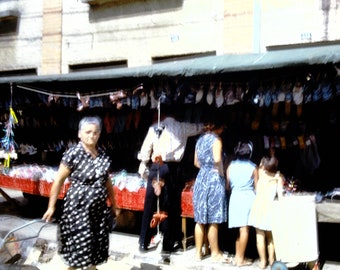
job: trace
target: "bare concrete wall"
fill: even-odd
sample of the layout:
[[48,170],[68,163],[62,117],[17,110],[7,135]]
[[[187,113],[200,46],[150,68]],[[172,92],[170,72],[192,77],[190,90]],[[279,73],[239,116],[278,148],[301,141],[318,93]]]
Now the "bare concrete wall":
[[63,12],[63,71],[67,72],[67,65],[71,63],[104,61],[127,60],[129,66],[139,66],[152,64],[152,58],[166,56],[210,52],[223,53],[222,41],[223,23],[223,0],[199,0],[171,0],[165,1],[151,0],[149,1],[131,1],[128,5],[117,3],[104,7],[92,8],[88,5],[78,3],[74,1],[64,1]]
[[6,71],[22,69],[39,68],[41,64],[41,51],[42,29],[42,0],[20,0],[16,1],[4,0],[0,2],[0,13],[10,10],[17,10],[19,15],[18,17],[17,30],[14,32],[0,35],[0,71]]
[[20,11],[17,32],[0,36],[0,72],[14,70],[37,69],[38,74],[51,74],[68,73],[71,65],[98,63],[113,63],[117,61],[126,61],[128,67],[151,65],[155,58],[206,53],[219,54],[237,53],[239,54],[265,51],[267,46],[340,40],[340,4],[339,0],[289,0],[285,1],[275,0],[165,0],[107,0],[105,5],[93,6],[82,0],[1,0],[0,11],[16,8]]
[[298,0],[300,1],[290,0],[283,1],[275,0],[263,0],[262,10],[261,31],[261,44],[263,49],[267,46],[287,44],[306,43],[315,42],[340,40],[340,0]]

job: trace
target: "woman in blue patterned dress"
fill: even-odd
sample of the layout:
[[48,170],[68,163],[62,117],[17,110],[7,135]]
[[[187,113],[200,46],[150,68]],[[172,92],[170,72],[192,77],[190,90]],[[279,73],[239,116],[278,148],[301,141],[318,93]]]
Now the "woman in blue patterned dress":
[[245,258],[245,253],[248,242],[249,232],[248,220],[250,211],[255,197],[254,185],[256,184],[258,177],[257,165],[250,160],[252,153],[252,144],[247,142],[239,142],[234,150],[235,160],[231,161],[226,171],[227,185],[227,190],[231,190],[228,214],[228,228],[238,228],[239,230],[235,245],[235,253],[234,264],[238,266],[250,265],[252,263]]
[[97,265],[107,261],[109,254],[109,232],[107,198],[109,198],[112,206],[112,210],[115,214],[115,207],[114,194],[111,180],[109,178],[109,171],[111,163],[109,158],[102,149],[97,146],[102,126],[100,117],[83,117],[79,123],[78,136],[80,140],[78,144],[70,148],[64,153],[57,173],[52,186],[47,210],[43,216],[43,220],[50,221],[55,211],[57,198],[60,190],[66,178],[70,179],[71,185],[64,199],[63,209],[59,225],[59,252],[63,257],[69,269],[95,270]]
[[194,219],[196,223],[195,230],[196,260],[201,260],[203,256],[203,243],[206,236],[210,247],[211,257],[213,261],[220,262],[227,262],[219,248],[218,241],[218,228],[220,223],[226,222],[227,215],[226,198],[226,184],[224,174],[222,152],[222,141],[219,135],[223,132],[223,123],[214,123],[216,124],[207,123],[205,126],[205,132],[198,140],[195,147],[195,154],[194,165],[200,169],[195,180],[193,193]]

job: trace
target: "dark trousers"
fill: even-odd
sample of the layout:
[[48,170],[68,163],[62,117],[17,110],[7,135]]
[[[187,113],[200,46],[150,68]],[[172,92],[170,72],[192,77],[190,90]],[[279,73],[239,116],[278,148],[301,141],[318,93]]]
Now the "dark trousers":
[[[156,232],[157,228],[151,228],[150,223],[153,217],[153,215],[157,210],[157,204],[159,201],[159,211],[166,211],[165,207],[166,195],[166,185],[168,173],[168,169],[167,165],[165,166],[161,166],[157,163],[153,163],[150,168],[147,184],[146,193],[144,201],[144,207],[142,219],[141,228],[139,239],[139,244],[146,247],[150,244],[151,238]],[[158,169],[159,171],[159,177],[165,181],[165,184],[159,197],[155,196],[153,185],[152,187],[152,182],[157,179]],[[164,225],[161,223],[160,227]]]
[[[169,162],[160,167],[160,178],[165,179],[165,184],[159,197],[160,210],[168,212],[168,217],[160,223],[160,229],[163,233],[163,251],[171,252],[176,241],[182,241],[181,220],[181,193],[184,187],[184,181],[181,175],[180,163],[174,162]],[[147,247],[150,242],[151,238],[156,232],[157,229],[150,228],[150,223],[154,214],[157,210],[157,197],[154,193],[154,190],[152,186],[152,181],[157,178],[157,174],[158,164],[154,163],[150,169],[144,204],[144,208],[142,220],[141,229],[139,240],[139,244]]]
[[172,251],[175,243],[177,241],[181,243],[183,237],[182,233],[181,224],[181,194],[185,184],[182,174],[181,163],[175,162],[169,162],[167,164],[169,168],[169,174],[166,193],[167,199],[168,218],[164,224],[163,247],[163,251],[170,252]]

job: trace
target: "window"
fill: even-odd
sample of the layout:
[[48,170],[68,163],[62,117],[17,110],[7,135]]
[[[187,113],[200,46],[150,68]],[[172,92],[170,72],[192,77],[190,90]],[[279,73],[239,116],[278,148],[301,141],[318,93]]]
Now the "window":
[[102,5],[108,3],[116,2],[119,0],[81,0],[82,3],[87,3],[94,6],[95,5]]
[[75,64],[69,65],[69,68],[70,72],[86,71],[93,70],[99,70],[117,68],[127,67],[127,62],[126,60],[123,60],[119,61],[107,62],[91,63]]
[[4,34],[13,33],[17,32],[18,20],[19,16],[19,12],[16,10],[6,10],[8,11],[4,11],[0,12],[0,34]]

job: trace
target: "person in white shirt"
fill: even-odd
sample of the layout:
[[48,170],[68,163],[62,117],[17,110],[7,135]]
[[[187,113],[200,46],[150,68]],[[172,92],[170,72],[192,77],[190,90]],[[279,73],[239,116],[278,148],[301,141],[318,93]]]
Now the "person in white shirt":
[[[155,232],[150,227],[150,223],[157,208],[157,198],[158,194],[163,210],[169,215],[161,224],[163,234],[162,253],[170,253],[177,248],[176,242],[180,245],[182,244],[181,217],[181,193],[184,187],[184,183],[185,179],[182,179],[181,170],[181,161],[184,155],[188,137],[200,134],[203,130],[203,124],[181,122],[177,120],[172,116],[173,108],[169,105],[162,104],[158,122],[150,126],[137,158],[141,161],[138,171],[140,175],[148,178],[148,181],[144,205],[144,209],[139,240],[139,245],[140,251],[144,252],[148,251],[151,239]],[[160,173],[159,177],[162,179],[162,188],[152,183],[157,177],[158,168]],[[148,173],[148,164],[152,164]]]

